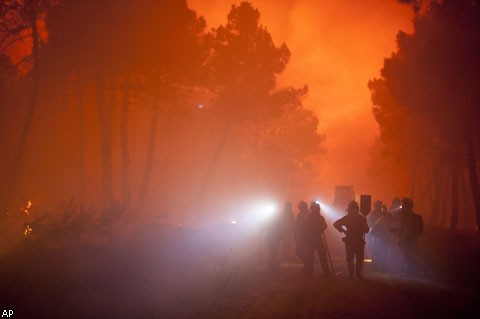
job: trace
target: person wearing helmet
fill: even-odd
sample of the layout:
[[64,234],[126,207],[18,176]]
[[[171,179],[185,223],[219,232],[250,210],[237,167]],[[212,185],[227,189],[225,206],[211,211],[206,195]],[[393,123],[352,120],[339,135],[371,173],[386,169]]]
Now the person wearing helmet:
[[372,255],[373,264],[377,270],[386,270],[388,262],[390,239],[389,224],[390,226],[390,215],[387,210],[385,205],[379,200],[374,203],[374,210],[367,215],[367,223],[370,228],[370,232],[367,237],[368,239],[368,245]]
[[374,208],[367,216],[367,223],[370,228],[373,228],[378,220],[382,215],[382,201],[378,200],[373,203]]
[[423,232],[423,220],[422,216],[414,212],[413,211],[413,200],[409,198],[403,198],[402,201],[401,211],[399,214],[399,224],[398,233],[399,245],[403,255],[403,267],[406,272],[411,273],[415,272],[417,269],[417,258],[418,246],[417,239]]
[[268,255],[268,269],[273,272],[279,269],[279,262],[277,254],[278,248],[280,244],[282,237],[282,222],[280,214],[276,210],[273,215],[270,219],[266,231],[266,239]]
[[313,201],[310,206],[310,212],[303,224],[302,230],[305,240],[305,266],[304,271],[307,276],[312,276],[313,272],[314,260],[315,251],[318,254],[324,277],[331,277],[331,271],[328,265],[326,249],[323,238],[323,232],[326,230],[327,226],[325,219],[321,214],[321,209],[319,204]]
[[398,244],[398,231],[401,224],[400,217],[402,209],[401,208],[401,201],[399,197],[394,197],[391,202],[390,209],[389,207],[388,212],[390,219],[388,225],[389,235],[390,239],[389,250],[389,255],[388,264],[389,270],[397,272],[402,270],[403,258],[402,252]]
[[397,197],[393,198],[393,199],[391,203],[390,209],[389,210],[391,214],[396,214],[400,212],[401,210],[401,202],[399,198]]
[[378,250],[376,250],[377,246],[376,248],[375,236],[373,236],[373,229],[375,226],[377,222],[381,217],[382,213],[381,212],[382,201],[378,200],[373,203],[373,205],[374,209],[367,214],[369,215],[366,215],[367,221],[368,227],[369,225],[370,230],[369,234],[366,235],[366,244],[367,248],[370,252],[371,253],[373,262],[376,263],[378,260]]
[[363,270],[364,250],[365,244],[364,235],[370,231],[365,217],[359,213],[359,206],[356,201],[352,201],[348,206],[347,211],[347,215],[334,222],[333,226],[340,232],[346,235],[343,239],[345,245],[347,266],[348,270],[348,278],[353,279],[355,277],[359,279],[363,278]]
[[305,219],[309,216],[309,210],[306,201],[300,201],[298,205],[298,213],[296,217],[295,228],[295,233],[296,251],[295,249],[296,254],[300,259],[304,264],[305,262],[306,247],[305,240],[305,236],[302,230]]
[[282,250],[282,258],[284,262],[289,262],[293,257],[292,244],[292,240],[294,235],[295,227],[295,217],[293,211],[291,202],[287,201],[284,205],[284,209],[282,213],[281,220],[282,236],[281,240]]

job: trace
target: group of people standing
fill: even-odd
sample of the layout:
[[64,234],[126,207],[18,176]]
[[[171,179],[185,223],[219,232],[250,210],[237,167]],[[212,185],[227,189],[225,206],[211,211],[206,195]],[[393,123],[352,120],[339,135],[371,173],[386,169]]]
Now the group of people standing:
[[374,209],[367,216],[367,221],[370,228],[370,232],[367,238],[368,244],[372,257],[375,268],[382,271],[404,271],[408,273],[415,273],[418,269],[418,238],[423,232],[423,217],[413,211],[413,201],[409,198],[400,199],[394,198],[389,209],[380,201],[374,202]]
[[[389,211],[380,201],[375,202],[374,209],[365,217],[360,211],[359,204],[355,201],[350,202],[346,210],[347,214],[333,223],[333,227],[344,235],[343,240],[345,247],[348,274],[349,278],[363,278],[363,269],[366,235],[374,264],[379,270],[388,270],[387,265],[391,262],[402,264],[406,270],[413,270],[416,265],[417,237],[423,232],[423,220],[421,216],[413,212],[413,201],[406,197],[402,201],[396,200]],[[269,270],[275,270],[279,267],[278,248],[282,246],[282,259],[290,262],[293,258],[291,252],[292,237],[295,242],[295,253],[304,265],[304,273],[311,277],[316,253],[318,256],[324,277],[330,277],[333,273],[333,266],[324,233],[327,228],[327,223],[321,212],[320,203],[312,201],[309,207],[306,202],[302,201],[298,203],[298,213],[295,219],[291,202],[286,202],[282,213],[276,216],[268,229],[266,238],[269,254]],[[404,253],[401,260],[395,258],[395,251]]]
[[317,252],[323,270],[324,276],[331,276],[331,271],[327,259],[327,254],[324,233],[327,227],[326,219],[320,213],[321,209],[319,204],[313,201],[308,208],[307,202],[301,201],[298,205],[298,213],[295,219],[291,202],[286,202],[282,213],[272,220],[268,230],[266,239],[269,253],[269,270],[276,270],[279,266],[279,259],[277,255],[278,248],[282,247],[282,254],[281,258],[285,261],[289,261],[293,260],[291,245],[293,237],[295,242],[295,253],[304,264],[304,272],[309,275],[313,274],[314,256]]

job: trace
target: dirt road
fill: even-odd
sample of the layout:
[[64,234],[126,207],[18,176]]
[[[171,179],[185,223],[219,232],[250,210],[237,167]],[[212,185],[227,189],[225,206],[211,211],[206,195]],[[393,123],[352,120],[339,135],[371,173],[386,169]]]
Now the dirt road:
[[284,264],[278,272],[272,274],[265,272],[259,275],[255,283],[240,294],[228,297],[228,292],[218,298],[218,302],[195,314],[200,317],[229,318],[313,318],[479,318],[480,301],[479,294],[472,291],[454,289],[432,281],[399,274],[387,274],[373,271],[371,264],[366,266],[365,279],[361,280],[350,280],[340,273],[333,279],[324,279],[318,273],[311,278],[304,277],[299,264]]
[[[198,235],[189,237],[183,232],[174,231],[171,235],[156,231],[154,235],[140,238],[137,242],[132,240],[115,242],[109,245],[73,245],[57,248],[26,246],[16,254],[0,259],[0,310],[14,310],[14,318],[77,318],[81,319],[194,318],[274,319],[285,318],[480,318],[479,246],[468,245],[464,238],[455,241],[448,237],[444,240],[432,236],[423,255],[425,260],[424,275],[415,277],[396,273],[375,272],[372,263],[366,263],[363,281],[345,279],[345,257],[333,255],[333,263],[338,275],[332,279],[322,278],[318,263],[312,278],[304,276],[300,263],[284,263],[276,273],[265,271],[265,257],[258,253],[256,244],[247,243],[236,250],[209,250],[202,246]],[[455,281],[456,286],[444,284]],[[213,242],[224,243],[216,238]]]

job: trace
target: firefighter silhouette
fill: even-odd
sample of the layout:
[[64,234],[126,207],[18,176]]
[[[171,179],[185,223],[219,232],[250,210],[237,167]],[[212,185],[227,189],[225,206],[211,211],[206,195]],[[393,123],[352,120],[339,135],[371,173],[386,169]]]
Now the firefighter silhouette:
[[295,253],[304,264],[306,261],[306,248],[305,235],[303,231],[303,225],[305,221],[309,214],[308,204],[304,201],[300,201],[298,205],[298,209],[299,209],[298,213],[296,217],[295,228],[295,234],[294,234],[296,246]]
[[282,236],[281,217],[276,211],[270,221],[267,227],[266,235],[266,239],[268,254],[268,267],[270,271],[274,271],[278,270],[279,266],[279,262],[277,254],[279,245],[281,241]]
[[295,230],[295,217],[293,211],[291,202],[287,201],[284,206],[284,209],[281,216],[281,240],[282,256],[282,260],[286,262],[293,260],[292,244]]
[[372,254],[372,257],[375,268],[379,270],[388,270],[390,239],[391,235],[389,231],[391,220],[391,216],[386,207],[381,201],[376,201],[374,204],[374,209],[367,216],[367,223],[370,228],[370,232],[367,237],[370,250]]
[[364,235],[370,231],[365,217],[359,213],[359,206],[356,201],[352,201],[348,206],[347,211],[347,215],[334,222],[333,226],[340,232],[345,234],[343,240],[345,244],[346,257],[348,272],[348,277],[353,279],[355,277],[359,279],[363,278],[363,266],[365,242]]
[[415,273],[418,269],[418,238],[423,232],[423,217],[413,211],[413,200],[409,198],[403,198],[402,201],[401,211],[398,216],[399,221],[398,236],[398,243],[403,254],[403,266],[405,271],[409,273]]
[[325,244],[323,237],[323,232],[326,230],[327,226],[325,219],[320,213],[321,209],[319,204],[313,201],[310,206],[310,213],[304,221],[302,229],[302,233],[304,234],[305,244],[305,266],[304,270],[306,275],[311,276],[313,273],[314,256],[316,252],[319,258],[323,273],[325,277],[331,276],[331,271],[329,268],[327,260],[327,254]]

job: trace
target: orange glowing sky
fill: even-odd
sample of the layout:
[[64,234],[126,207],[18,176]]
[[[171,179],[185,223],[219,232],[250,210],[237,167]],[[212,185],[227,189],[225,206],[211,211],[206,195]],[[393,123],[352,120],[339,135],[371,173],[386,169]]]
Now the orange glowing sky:
[[[370,149],[378,133],[378,129],[371,112],[370,92],[367,87],[367,82],[374,77],[378,77],[384,58],[389,57],[396,48],[395,38],[399,30],[410,32],[412,28],[411,22],[413,15],[411,9],[392,0],[364,0],[360,1],[342,0],[282,0],[278,1],[266,0],[251,0],[252,4],[260,10],[262,24],[267,27],[277,45],[285,42],[291,51],[291,60],[286,70],[280,77],[279,84],[296,86],[309,85],[309,95],[304,102],[306,107],[313,109],[320,119],[320,131],[328,136],[324,145],[328,153],[321,159],[320,168],[322,183],[318,186],[321,193],[328,193],[327,198],[333,198],[333,185],[354,185],[357,194],[376,192],[371,188],[378,188],[366,173]],[[239,2],[220,0],[188,0],[190,7],[206,18],[209,29],[225,23],[227,14],[233,4]]]

